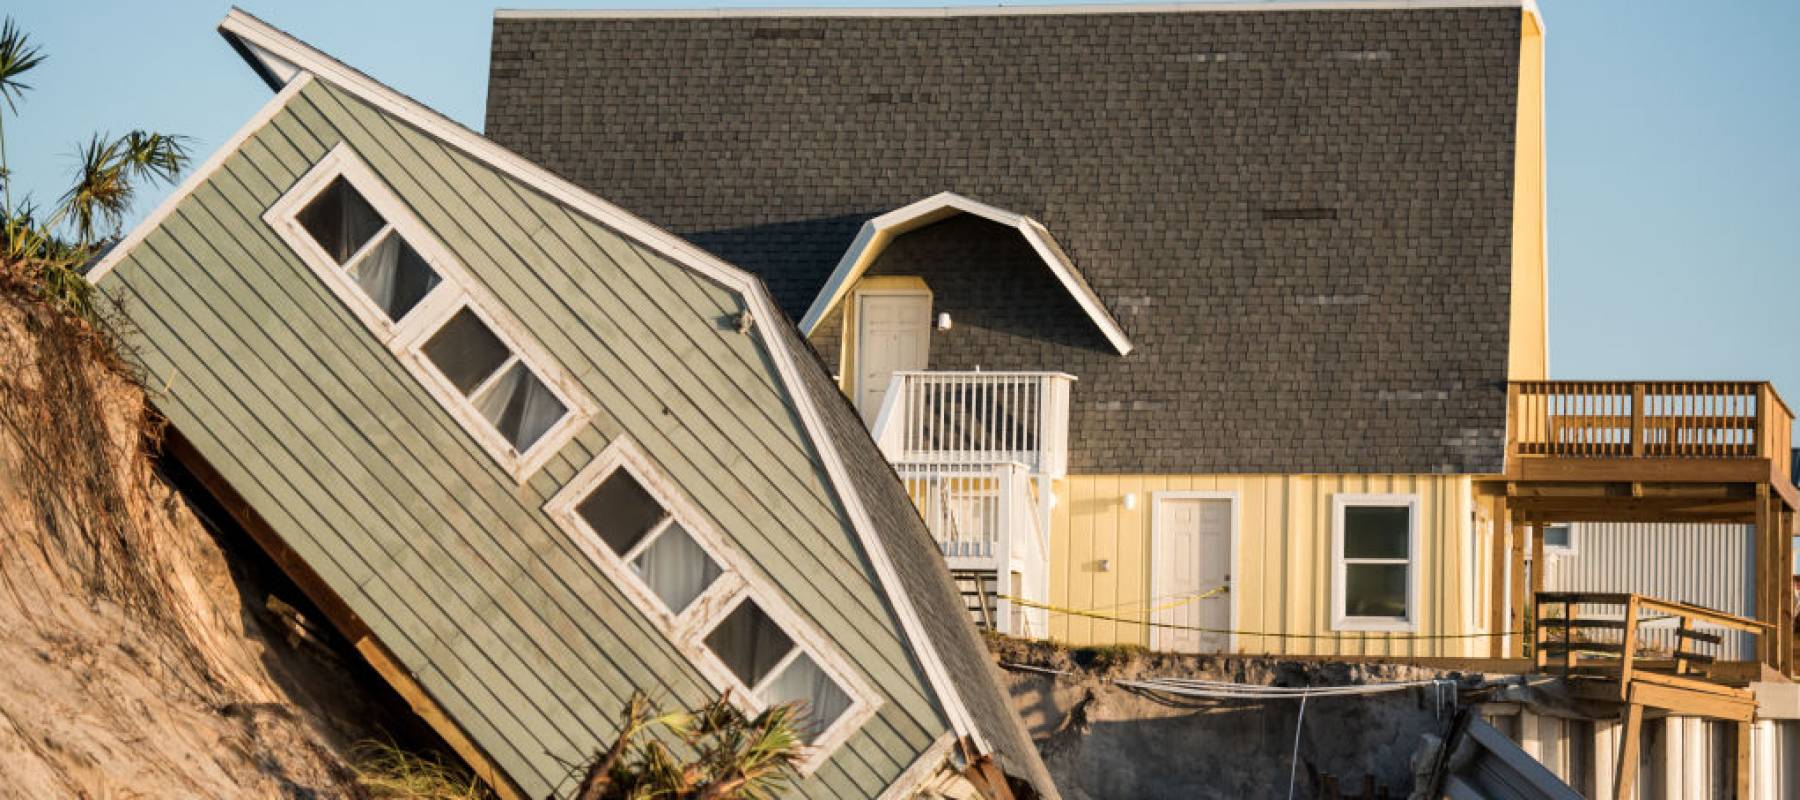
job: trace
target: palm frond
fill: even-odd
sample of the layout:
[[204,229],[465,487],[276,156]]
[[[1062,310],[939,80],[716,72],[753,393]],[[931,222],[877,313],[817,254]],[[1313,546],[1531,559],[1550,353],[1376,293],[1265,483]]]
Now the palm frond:
[[73,227],[78,241],[92,243],[117,234],[141,183],[172,183],[188,162],[187,137],[135,130],[115,139],[99,133],[77,147],[78,170],[75,183],[62,198],[62,207],[50,223],[66,222]]
[[45,57],[41,51],[15,23],[9,16],[0,27],[0,99],[5,101],[9,111],[16,111],[16,102],[31,86],[19,80],[19,76],[41,63]]

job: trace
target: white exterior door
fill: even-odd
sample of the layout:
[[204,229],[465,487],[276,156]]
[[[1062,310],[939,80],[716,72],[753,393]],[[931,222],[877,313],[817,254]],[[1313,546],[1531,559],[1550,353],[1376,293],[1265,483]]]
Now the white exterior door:
[[1198,498],[1170,497],[1157,500],[1156,549],[1153,555],[1154,580],[1150,611],[1153,622],[1173,627],[1152,627],[1152,645],[1156,650],[1191,653],[1227,652],[1229,645],[1228,634],[1190,630],[1225,631],[1231,626],[1231,548],[1233,501],[1229,498]]
[[857,404],[866,425],[873,425],[885,398],[892,375],[896,372],[922,370],[927,367],[930,329],[930,296],[923,293],[865,293],[858,296],[857,363]]

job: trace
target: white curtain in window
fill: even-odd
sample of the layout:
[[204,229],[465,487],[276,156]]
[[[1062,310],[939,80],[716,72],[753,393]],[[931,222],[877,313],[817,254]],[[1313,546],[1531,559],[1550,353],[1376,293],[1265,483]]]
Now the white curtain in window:
[[764,692],[764,700],[772,704],[800,701],[804,705],[807,719],[808,739],[815,738],[832,724],[849,707],[850,699],[844,692],[810,657],[803,653],[796,657],[783,672],[770,681]]
[[390,233],[380,243],[369,251],[356,265],[354,269],[356,282],[363,291],[380,308],[391,313],[396,301],[399,272],[401,241],[397,235]]
[[497,428],[520,453],[526,451],[565,414],[566,408],[530,370],[521,363],[516,362],[475,400],[476,409]]
[[658,596],[670,611],[679,614],[720,575],[720,569],[679,524],[671,522],[667,529],[632,562],[631,567]]

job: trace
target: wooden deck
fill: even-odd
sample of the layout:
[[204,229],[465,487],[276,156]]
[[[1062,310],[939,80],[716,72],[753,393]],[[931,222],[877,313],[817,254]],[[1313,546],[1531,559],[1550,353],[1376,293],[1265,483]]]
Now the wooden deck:
[[[1793,552],[1791,538],[1800,501],[1791,472],[1792,411],[1768,382],[1598,381],[1519,381],[1509,385],[1507,458],[1503,476],[1477,484],[1491,500],[1498,532],[1495,563],[1510,563],[1511,585],[1496,588],[1496,604],[1512,616],[1493,620],[1502,630],[1519,628],[1529,593],[1543,591],[1541,570],[1531,570],[1528,588],[1526,562],[1542,564],[1542,537],[1526,531],[1564,522],[1742,523],[1756,527],[1756,609],[1767,636],[1758,636],[1758,660],[1785,676],[1794,673],[1793,596],[1789,585]],[[1514,641],[1503,647],[1497,642],[1491,656],[1521,656],[1524,642]]]
[[[1632,797],[1639,759],[1641,724],[1646,711],[1722,719],[1736,724],[1740,753],[1747,754],[1750,727],[1757,703],[1748,685],[1753,676],[1715,669],[1724,631],[1743,631],[1762,640],[1774,631],[1770,624],[1687,604],[1633,594],[1538,592],[1534,597],[1534,660],[1537,671],[1567,678],[1578,698],[1620,705],[1625,725],[1615,775],[1615,798]],[[1643,622],[1676,619],[1676,647],[1669,653],[1647,651],[1637,635]],[[1749,796],[1748,757],[1739,756],[1737,773],[1738,797]]]

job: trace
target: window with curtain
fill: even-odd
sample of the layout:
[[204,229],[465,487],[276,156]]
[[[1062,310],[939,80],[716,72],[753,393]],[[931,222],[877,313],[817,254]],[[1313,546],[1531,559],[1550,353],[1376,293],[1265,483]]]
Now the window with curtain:
[[560,368],[534,345],[430,233],[346,145],[338,145],[307,173],[263,217],[366,325],[425,384],[425,388],[516,478],[522,481],[579,427],[576,423],[591,413],[591,404],[571,392]]
[[1402,630],[1409,628],[1414,618],[1413,587],[1416,577],[1417,499],[1412,496],[1339,496],[1334,500],[1334,554],[1335,558],[1334,621],[1339,629]]
[[802,732],[809,742],[843,739],[846,720],[872,712],[874,701],[840,667],[829,667],[818,639],[799,634],[809,626],[768,591],[758,591],[758,574],[738,557],[659,475],[647,458],[628,437],[612,444],[545,506],[554,520],[581,543],[602,570],[648,615],[681,651],[690,655],[718,689],[749,700],[752,710],[790,702],[801,706]]
[[397,323],[442,281],[437,274],[342,176],[336,178],[296,215],[300,224],[326,254],[345,270],[358,287],[389,320]]

